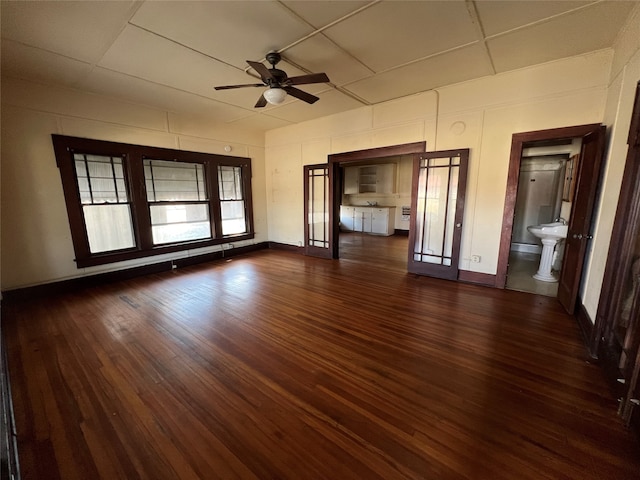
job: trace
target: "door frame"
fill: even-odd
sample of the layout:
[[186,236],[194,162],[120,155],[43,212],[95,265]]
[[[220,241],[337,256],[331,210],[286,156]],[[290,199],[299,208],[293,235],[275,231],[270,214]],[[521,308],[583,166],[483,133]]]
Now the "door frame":
[[339,209],[341,201],[343,180],[342,176],[341,165],[369,160],[376,160],[387,157],[391,157],[426,152],[426,141],[418,142],[353,151],[328,155],[329,171],[329,186],[330,190],[329,199],[329,216],[330,228],[329,249],[331,252],[331,258],[335,259],[339,258],[339,228],[338,224],[339,214]]
[[[581,138],[590,133],[598,131],[601,127],[600,123],[557,128],[513,134],[512,139],[504,207],[495,286],[502,289],[506,287],[506,282],[515,208],[523,147],[525,143],[559,140],[567,140],[579,137]],[[582,165],[582,161],[578,171],[574,175],[579,176]]]

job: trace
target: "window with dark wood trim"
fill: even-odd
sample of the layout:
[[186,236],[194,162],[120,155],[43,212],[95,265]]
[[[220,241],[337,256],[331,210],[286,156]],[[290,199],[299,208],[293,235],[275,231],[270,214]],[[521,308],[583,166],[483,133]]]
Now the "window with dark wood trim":
[[76,258],[77,267],[98,265],[172,252],[254,238],[251,192],[251,166],[249,158],[244,158],[102,141],[57,135],[52,135],[57,164],[60,171]]

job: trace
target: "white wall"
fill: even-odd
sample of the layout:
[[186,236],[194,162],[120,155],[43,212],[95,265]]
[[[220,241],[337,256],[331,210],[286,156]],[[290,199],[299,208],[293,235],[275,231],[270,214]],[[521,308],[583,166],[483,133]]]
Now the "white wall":
[[192,118],[77,91],[8,79],[2,79],[2,155],[1,202],[2,207],[1,230],[1,265],[2,291],[155,262],[220,250],[220,246],[139,259],[122,263],[81,269],[76,268],[73,248],[60,177],[56,164],[51,138],[54,133],[95,139],[222,154],[226,144],[232,147],[231,155],[252,158],[252,181],[256,238],[238,245],[267,241],[267,215],[265,204],[264,136],[262,132],[240,131],[225,125],[217,125],[201,118]]
[[[479,79],[400,99],[267,132],[265,145],[269,236],[271,241],[300,246],[303,241],[302,188],[295,178],[302,178],[302,164],[326,163],[328,154],[427,140],[427,151],[461,148],[471,148],[460,268],[490,274],[496,273],[511,140],[513,133],[598,122],[603,120],[613,51],[605,50],[503,74]],[[482,258],[479,263],[470,263],[471,254]]]
[[608,126],[608,145],[602,188],[597,209],[597,218],[581,290],[581,299],[592,321],[595,321],[610,242],[627,152],[627,141],[636,89],[640,76],[640,6],[637,6],[625,29],[621,32],[614,46],[615,52],[613,60],[603,123]]

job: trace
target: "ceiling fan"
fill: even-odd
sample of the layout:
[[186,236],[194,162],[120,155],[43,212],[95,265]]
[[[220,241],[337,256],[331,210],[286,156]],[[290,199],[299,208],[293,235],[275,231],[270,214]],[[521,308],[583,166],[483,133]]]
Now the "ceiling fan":
[[292,86],[297,85],[330,82],[328,76],[324,73],[316,73],[292,77],[288,77],[285,72],[276,68],[276,64],[281,60],[281,55],[277,52],[269,52],[266,56],[266,60],[271,64],[272,68],[268,68],[261,63],[247,60],[247,62],[260,76],[263,83],[222,86],[213,87],[217,90],[233,89],[249,87],[269,87],[260,97],[254,107],[259,108],[264,107],[268,103],[276,105],[283,103],[287,94],[311,104],[315,103],[320,98]]

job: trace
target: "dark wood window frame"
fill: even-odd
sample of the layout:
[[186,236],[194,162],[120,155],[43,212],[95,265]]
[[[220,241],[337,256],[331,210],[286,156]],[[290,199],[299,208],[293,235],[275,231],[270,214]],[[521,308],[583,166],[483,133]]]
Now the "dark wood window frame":
[[[253,221],[251,183],[251,160],[247,158],[112,142],[59,135],[53,134],[52,138],[57,164],[60,171],[74,248],[78,268],[100,265],[157,255],[255,238]],[[151,222],[146,192],[143,163],[145,159],[165,160],[180,162],[199,163],[204,166],[208,196],[212,238],[170,244],[154,245],[152,239]],[[74,153],[119,157],[124,158],[124,168],[131,205],[131,212],[136,246],[129,249],[99,253],[91,253],[89,245],[79,193],[74,163]],[[218,174],[218,166],[228,166],[241,167],[247,229],[245,234],[222,235],[221,205],[219,197]]]

